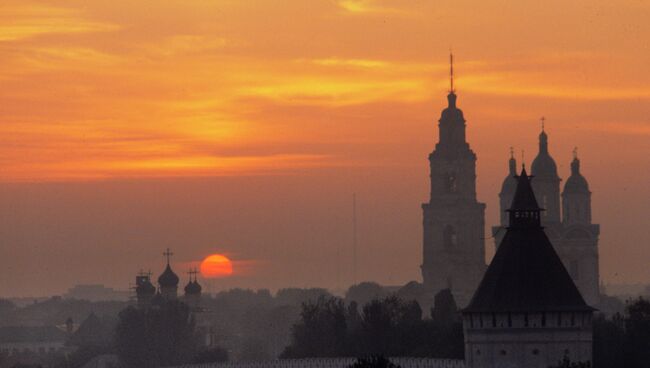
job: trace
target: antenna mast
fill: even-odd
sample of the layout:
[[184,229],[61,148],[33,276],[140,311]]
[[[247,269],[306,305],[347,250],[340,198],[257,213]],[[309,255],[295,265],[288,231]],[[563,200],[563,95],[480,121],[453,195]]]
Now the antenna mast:
[[454,87],[454,79],[453,60],[453,54],[450,49],[450,93],[454,93],[455,92]]
[[353,237],[353,245],[352,243],[353,249],[353,284],[356,285],[357,281],[357,225],[356,202],[356,193],[353,193],[352,201],[353,219],[352,217]]

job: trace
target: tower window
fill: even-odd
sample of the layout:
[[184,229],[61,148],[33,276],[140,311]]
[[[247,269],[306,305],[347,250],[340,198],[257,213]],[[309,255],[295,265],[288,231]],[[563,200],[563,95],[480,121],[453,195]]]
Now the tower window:
[[448,193],[456,193],[458,190],[458,182],[457,177],[455,173],[448,173],[445,179],[445,187]]
[[448,225],[444,228],[443,233],[443,243],[445,248],[451,248],[456,246],[457,244],[457,235],[455,229],[450,225]]

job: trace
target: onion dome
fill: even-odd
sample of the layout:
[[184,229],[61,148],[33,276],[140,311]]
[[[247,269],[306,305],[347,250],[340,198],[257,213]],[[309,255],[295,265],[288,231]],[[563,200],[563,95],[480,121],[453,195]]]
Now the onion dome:
[[199,283],[195,280],[194,281],[190,281],[184,288],[185,294],[192,295],[200,294],[202,292],[202,288]]
[[548,151],[548,137],[543,129],[539,136],[539,152],[536,158],[533,160],[531,168],[531,175],[539,177],[557,177],[557,166],[554,160],[550,155]]
[[580,162],[576,155],[573,160],[571,164],[571,176],[568,178],[564,187],[564,193],[590,193],[588,183],[586,179],[581,175],[580,170]]
[[153,284],[149,281],[148,276],[147,279],[139,283],[136,287],[136,291],[137,295],[151,295],[155,294],[156,290],[156,289]]
[[177,287],[179,282],[179,278],[172,270],[169,264],[170,263],[168,263],[163,273],[159,276],[158,280],[158,284],[159,284],[161,288],[168,287]]
[[450,120],[456,122],[465,122],[464,116],[462,110],[458,109],[456,105],[457,95],[452,91],[447,95],[448,103],[448,107],[442,110],[441,116],[441,120]]

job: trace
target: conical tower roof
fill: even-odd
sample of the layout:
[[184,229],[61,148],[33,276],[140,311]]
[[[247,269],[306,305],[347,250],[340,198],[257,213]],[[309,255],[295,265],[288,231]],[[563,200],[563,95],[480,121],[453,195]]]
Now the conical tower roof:
[[590,311],[594,310],[587,305],[558,256],[540,224],[540,209],[535,198],[530,182],[530,178],[524,169],[518,179],[517,188],[510,211],[510,225],[497,251],[469,305],[464,312],[532,312],[555,311]]

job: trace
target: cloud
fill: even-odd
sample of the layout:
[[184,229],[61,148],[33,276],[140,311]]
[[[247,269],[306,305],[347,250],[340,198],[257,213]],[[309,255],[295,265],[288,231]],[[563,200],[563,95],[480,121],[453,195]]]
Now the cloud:
[[351,14],[404,14],[407,12],[403,9],[389,7],[380,5],[376,0],[339,0],[337,4],[342,9]]
[[39,4],[30,4],[22,2],[18,3],[10,2],[0,6],[0,42],[15,41],[48,34],[69,34],[95,32],[108,32],[120,29],[119,25],[85,19],[82,12],[76,9],[56,7]]

